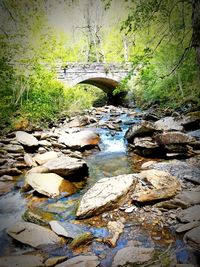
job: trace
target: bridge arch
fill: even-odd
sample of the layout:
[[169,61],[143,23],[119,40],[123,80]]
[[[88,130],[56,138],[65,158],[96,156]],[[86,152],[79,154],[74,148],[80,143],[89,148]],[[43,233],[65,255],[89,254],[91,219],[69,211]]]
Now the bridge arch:
[[93,74],[89,73],[78,77],[72,80],[71,79],[70,86],[74,86],[78,84],[89,84],[97,87],[101,89],[107,94],[108,94],[112,93],[114,89],[118,86],[119,82],[119,77],[112,75],[107,75],[99,73],[95,74]]
[[123,78],[125,78],[131,69],[131,63],[107,63],[91,62],[84,63],[78,62],[74,62],[72,63],[68,62],[57,69],[58,79],[68,86],[72,87],[78,84],[89,84],[97,87],[103,90],[107,95],[110,103],[120,101],[123,96],[117,93],[114,97],[112,93],[117,86]]

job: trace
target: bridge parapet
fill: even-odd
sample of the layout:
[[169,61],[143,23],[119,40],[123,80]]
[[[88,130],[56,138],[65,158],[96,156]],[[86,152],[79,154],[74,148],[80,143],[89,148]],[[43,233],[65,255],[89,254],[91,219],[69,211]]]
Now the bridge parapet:
[[71,86],[81,83],[91,84],[96,86],[108,93],[114,90],[119,82],[131,71],[131,63],[99,63],[95,62],[89,63],[90,62],[85,63],[77,62],[68,62],[57,68],[58,79],[66,84],[66,85]]

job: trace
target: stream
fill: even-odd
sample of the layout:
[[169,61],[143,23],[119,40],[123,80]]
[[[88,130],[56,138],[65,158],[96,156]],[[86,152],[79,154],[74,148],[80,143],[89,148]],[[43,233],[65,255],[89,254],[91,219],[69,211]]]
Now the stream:
[[[48,219],[52,215],[55,220],[75,222],[75,214],[79,200],[87,190],[93,186],[98,180],[102,178],[138,172],[138,167],[136,162],[146,162],[143,158],[138,157],[138,161],[134,158],[132,153],[128,149],[127,141],[123,138],[130,125],[139,122],[141,118],[141,113],[139,109],[132,110],[130,114],[122,109],[121,111],[109,113],[105,111],[99,115],[98,127],[92,123],[84,127],[94,131],[99,134],[100,138],[99,147],[91,150],[87,150],[82,153],[83,157],[89,168],[89,176],[86,181],[77,182],[78,192],[68,197],[53,199],[39,196],[31,192],[20,192],[25,173],[20,176],[14,181],[15,185],[11,191],[0,197],[0,256],[19,255],[23,253],[32,253],[33,248],[15,241],[6,234],[6,228],[20,220],[27,207],[39,209],[44,217]],[[86,231],[90,231],[95,237],[104,240],[109,234],[108,229],[106,227],[108,221],[113,220],[119,220],[123,222],[124,226],[124,231],[120,236],[115,247],[110,247],[107,243],[95,241],[86,246],[83,246],[73,251],[66,245],[60,248],[54,248],[49,247],[44,250],[50,256],[66,256],[70,258],[77,255],[91,252],[100,258],[100,267],[107,267],[112,265],[113,258],[117,251],[128,245],[135,245],[140,244],[144,247],[154,247],[158,253],[163,254],[162,259],[162,266],[173,266],[168,261],[181,263],[182,264],[187,263],[195,256],[193,252],[189,251],[183,242],[181,237],[176,236],[174,229],[165,223],[161,218],[165,216],[156,210],[153,210],[150,205],[136,207],[136,212],[129,213],[124,211],[125,209],[117,209],[104,213],[103,216],[97,216],[87,219],[79,220],[74,223],[79,225]],[[156,262],[148,266],[160,266],[161,262]],[[107,127],[109,122],[111,122],[117,127]]]

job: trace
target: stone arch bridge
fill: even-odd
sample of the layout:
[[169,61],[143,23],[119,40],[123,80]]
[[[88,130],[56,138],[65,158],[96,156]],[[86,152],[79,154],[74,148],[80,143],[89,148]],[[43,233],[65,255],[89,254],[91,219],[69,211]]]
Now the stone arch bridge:
[[131,69],[131,63],[81,63],[67,63],[62,67],[57,68],[58,79],[68,86],[72,87],[78,84],[88,84],[93,85],[103,90],[107,94],[111,94],[113,90],[117,87],[121,80],[127,76]]

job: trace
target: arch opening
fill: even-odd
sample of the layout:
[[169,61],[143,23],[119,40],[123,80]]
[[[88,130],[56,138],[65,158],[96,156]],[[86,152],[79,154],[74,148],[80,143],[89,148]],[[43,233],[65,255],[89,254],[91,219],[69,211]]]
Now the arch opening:
[[101,89],[107,94],[111,94],[118,85],[120,83],[115,80],[107,78],[99,77],[95,77],[97,78],[90,78],[79,82],[79,84],[89,84],[97,87]]

